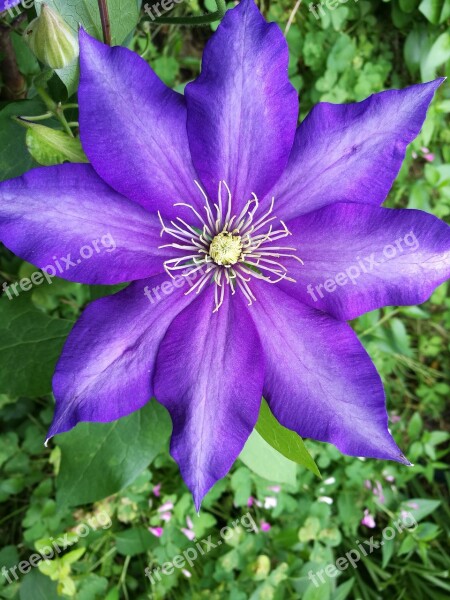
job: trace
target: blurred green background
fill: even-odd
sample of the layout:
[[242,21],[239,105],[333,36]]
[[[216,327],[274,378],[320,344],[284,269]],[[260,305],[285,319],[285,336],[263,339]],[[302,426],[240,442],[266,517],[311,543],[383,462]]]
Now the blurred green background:
[[[276,454],[255,437],[229,475],[215,486],[197,517],[189,494],[168,452],[169,422],[166,412],[153,402],[140,412],[111,425],[81,425],[44,448],[43,443],[53,410],[50,381],[54,364],[71,325],[88,301],[112,292],[108,289],[58,281],[41,285],[11,301],[0,298],[0,538],[0,566],[10,577],[0,576],[0,599],[53,600],[63,597],[79,600],[169,598],[198,598],[244,600],[299,598],[306,600],[385,599],[443,600],[450,597],[449,571],[448,432],[450,298],[447,284],[440,287],[428,302],[418,307],[378,309],[352,323],[385,382],[391,431],[414,467],[342,456],[333,446],[305,440],[322,478]],[[375,92],[429,80],[450,71],[450,0],[415,0],[324,2],[324,10],[291,0],[262,2],[263,13],[286,31],[290,52],[290,76],[301,97],[302,119],[315,102],[357,102]],[[18,35],[28,20],[23,19],[12,36],[28,100],[0,102],[0,180],[15,176],[38,164],[52,164],[68,159],[64,151],[11,120],[11,115],[39,115],[47,110],[35,89],[44,86],[52,100],[65,103],[76,88],[75,74],[44,72]],[[450,90],[447,83],[440,87],[419,138],[409,147],[403,167],[385,206],[422,209],[448,221],[450,216]],[[200,29],[152,23],[139,19],[138,2],[109,1],[116,39],[143,55],[165,83],[179,90],[199,73],[203,48],[217,24]],[[223,543],[152,585],[143,570],[157,568],[194,545],[209,537]],[[382,544],[334,577],[325,577],[318,588],[309,577],[372,537]],[[73,545],[25,574],[7,570],[67,534]],[[29,275],[35,270],[0,246],[0,285]],[[383,530],[408,512],[419,526],[395,534],[392,540],[383,540]],[[178,4],[169,16],[191,15],[216,8],[213,0]],[[72,6],[88,6],[90,1],[64,4],[55,0],[48,2],[76,23],[79,16]],[[72,132],[77,135],[77,107],[68,107],[66,114]],[[220,530],[227,525],[232,528],[227,540],[221,539]],[[61,130],[57,119],[44,124]],[[244,526],[251,518],[258,532]]]

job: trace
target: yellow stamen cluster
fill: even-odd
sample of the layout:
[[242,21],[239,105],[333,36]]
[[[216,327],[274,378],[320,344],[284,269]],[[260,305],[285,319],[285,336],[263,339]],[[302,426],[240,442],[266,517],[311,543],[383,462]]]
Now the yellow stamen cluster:
[[215,263],[221,266],[227,266],[236,264],[239,260],[241,256],[243,247],[242,244],[241,237],[229,232],[222,232],[215,236],[212,241],[209,248],[209,254]]

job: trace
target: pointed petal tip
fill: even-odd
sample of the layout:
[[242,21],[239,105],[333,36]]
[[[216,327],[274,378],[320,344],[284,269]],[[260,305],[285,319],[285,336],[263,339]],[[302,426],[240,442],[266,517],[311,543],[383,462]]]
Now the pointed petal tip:
[[400,462],[406,466],[409,467],[414,467],[415,465],[408,460],[403,454],[400,454],[400,458],[399,458],[398,462]]

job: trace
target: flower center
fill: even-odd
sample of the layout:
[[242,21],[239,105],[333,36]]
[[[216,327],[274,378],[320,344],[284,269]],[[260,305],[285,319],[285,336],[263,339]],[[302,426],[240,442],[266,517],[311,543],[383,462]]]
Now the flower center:
[[209,248],[209,255],[216,264],[220,266],[227,266],[236,264],[240,258],[242,253],[242,244],[240,236],[229,232],[221,232],[213,238]]
[[[250,305],[256,300],[249,284],[254,277],[273,284],[283,280],[296,282],[287,275],[287,268],[283,263],[287,257],[302,262],[295,254],[296,248],[273,244],[278,240],[291,235],[284,222],[273,215],[274,199],[266,205],[262,215],[258,214],[260,202],[254,193],[240,213],[233,215],[232,196],[229,188],[223,180],[219,185],[218,198],[216,203],[212,202],[200,185],[196,182],[205,200],[203,217],[192,205],[177,202],[174,206],[185,206],[193,212],[199,224],[194,227],[179,217],[166,226],[159,214],[162,227],[161,235],[166,233],[176,240],[159,248],[170,247],[180,252],[180,256],[164,261],[164,267],[169,276],[175,278],[174,273],[181,271],[181,275],[188,279],[190,288],[186,293],[198,293],[210,282],[215,284],[215,313],[224,301],[226,285],[230,286],[232,295],[238,289],[242,292]],[[223,187],[226,187],[228,197],[225,203],[222,196]],[[279,221],[276,227],[274,221]],[[195,285],[191,282],[196,279]]]

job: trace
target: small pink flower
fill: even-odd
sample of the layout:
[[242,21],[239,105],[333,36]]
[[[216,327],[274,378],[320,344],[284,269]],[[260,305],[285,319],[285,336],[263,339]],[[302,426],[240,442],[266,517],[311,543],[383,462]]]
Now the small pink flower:
[[365,488],[369,490],[373,489],[372,488],[372,485],[370,481],[371,480],[365,480],[364,483]]
[[426,153],[423,157],[426,161],[431,162],[433,162],[435,158],[435,154],[433,153]]
[[275,486],[268,486],[267,489],[275,493],[279,493],[281,490],[281,486],[277,485],[273,485]]
[[428,148],[424,146],[422,147],[421,148],[421,152],[425,154],[425,153],[429,153],[430,152],[429,148]]
[[401,419],[402,418],[398,415],[393,414],[390,416],[390,420],[392,423],[396,423],[400,421]]
[[194,527],[192,520],[189,515],[188,517],[187,515],[186,520],[186,521],[188,528],[192,530]]
[[158,508],[158,512],[164,512],[171,511],[174,507],[173,503],[171,502],[166,502]]
[[152,491],[153,493],[156,497],[160,497],[161,489],[162,484],[160,483],[154,486]]
[[262,503],[258,500],[251,496],[250,496],[247,502],[247,506],[251,507],[251,506],[255,505],[259,507],[263,506],[262,505]]
[[418,157],[418,156],[417,152],[413,151],[412,153],[412,157],[413,159],[417,159]]
[[373,516],[373,515],[370,514],[368,509],[365,509],[363,519],[361,520],[361,524],[364,525],[369,528],[375,528],[376,526],[375,520]]
[[271,528],[271,526],[268,522],[264,521],[260,521],[260,529],[265,532],[270,530]]
[[196,536],[195,532],[191,530],[186,528],[182,528],[181,531],[191,542]]
[[419,505],[417,503],[413,502],[409,502],[408,501],[407,506],[413,509],[418,509],[419,507]]
[[149,527],[148,529],[150,533],[152,533],[154,536],[159,538],[160,537],[163,535],[163,528],[161,527]]
[[160,517],[163,521],[168,522],[170,521],[172,517],[172,513],[170,512],[165,512],[160,515]]
[[376,481],[373,490],[374,495],[377,496],[380,502],[380,503],[384,504],[385,500],[384,494],[383,493],[383,489],[379,481]]
[[395,477],[392,475],[386,475],[385,477],[386,481],[390,482],[391,483],[395,481]]

